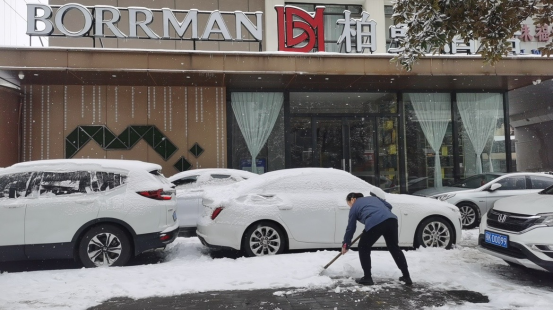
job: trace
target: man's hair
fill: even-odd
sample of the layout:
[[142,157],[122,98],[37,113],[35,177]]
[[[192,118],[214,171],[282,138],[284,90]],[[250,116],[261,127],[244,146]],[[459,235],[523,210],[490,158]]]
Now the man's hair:
[[360,198],[365,196],[361,193],[358,193],[352,192],[348,194],[346,198],[347,201],[350,201],[355,198],[355,199]]

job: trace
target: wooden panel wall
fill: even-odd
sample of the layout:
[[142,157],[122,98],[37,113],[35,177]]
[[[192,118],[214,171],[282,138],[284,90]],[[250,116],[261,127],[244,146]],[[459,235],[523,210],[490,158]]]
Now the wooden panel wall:
[[[178,172],[173,166],[182,155],[192,164],[192,169],[226,167],[226,92],[224,87],[184,87],[110,86],[98,85],[94,86],[68,85],[64,86],[28,85],[23,88],[24,96],[22,149],[23,153],[21,157],[23,161],[44,159],[65,158],[65,139],[77,126],[96,125],[106,125],[116,136],[129,126],[155,125],[179,149],[166,161],[142,139],[131,150],[105,150],[92,139],[72,158],[94,158],[133,159],[161,164],[166,177]],[[196,142],[204,149],[204,153],[197,158],[189,151]]]
[[22,99],[18,93],[14,91],[0,87],[0,144],[3,148],[0,152],[0,167],[5,167],[18,162],[19,146],[18,140],[19,132],[19,124],[20,102]]

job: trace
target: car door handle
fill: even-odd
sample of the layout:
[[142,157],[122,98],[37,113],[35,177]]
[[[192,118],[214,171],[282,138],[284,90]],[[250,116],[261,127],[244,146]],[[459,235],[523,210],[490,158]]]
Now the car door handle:
[[283,210],[291,210],[292,208],[292,206],[286,205],[280,205],[279,204],[278,209]]
[[339,206],[338,209],[342,210],[346,210],[350,208],[347,206]]
[[27,205],[13,205],[9,206],[5,206],[9,209],[15,209],[24,207]]

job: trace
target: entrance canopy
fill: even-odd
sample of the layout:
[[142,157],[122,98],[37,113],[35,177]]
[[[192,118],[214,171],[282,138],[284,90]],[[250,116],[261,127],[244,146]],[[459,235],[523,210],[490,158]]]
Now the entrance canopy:
[[539,78],[544,81],[553,77],[550,67],[551,59],[534,56],[507,57],[494,66],[486,65],[479,56],[428,56],[415,65],[412,72],[407,72],[391,62],[392,55],[348,55],[328,53],[307,54],[303,53],[202,52],[198,51],[184,52],[180,51],[101,49],[0,47],[0,69],[14,76],[23,73],[22,84],[45,85],[59,84],[68,85],[214,86],[226,87],[236,90],[274,90],[287,89],[302,90],[323,89],[327,91],[395,91],[399,90],[436,91],[480,90],[491,91],[507,91],[530,85]]

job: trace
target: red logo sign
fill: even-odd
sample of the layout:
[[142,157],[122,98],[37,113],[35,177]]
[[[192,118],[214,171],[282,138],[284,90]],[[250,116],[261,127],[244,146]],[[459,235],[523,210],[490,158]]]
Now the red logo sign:
[[[279,51],[309,52],[314,48],[316,43],[319,52],[325,52],[324,37],[324,18],[323,20],[324,7],[316,7],[314,15],[300,8],[289,6],[275,6],[278,18],[278,31]],[[301,34],[294,36],[294,29],[302,30]],[[307,43],[303,46],[297,46],[303,43]]]

